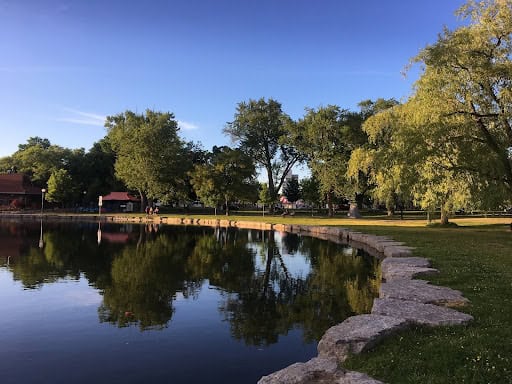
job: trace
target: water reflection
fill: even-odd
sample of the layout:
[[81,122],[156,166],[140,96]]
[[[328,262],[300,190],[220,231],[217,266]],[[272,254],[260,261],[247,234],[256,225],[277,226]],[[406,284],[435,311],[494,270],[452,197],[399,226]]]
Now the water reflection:
[[[378,291],[379,273],[378,261],[356,250],[351,250],[335,244],[313,238],[284,233],[199,227],[179,228],[155,225],[125,225],[83,223],[75,225],[52,223],[45,223],[44,234],[42,223],[19,224],[0,224],[1,257],[6,260],[5,266],[12,274],[13,279],[22,283],[25,289],[36,289],[62,279],[75,280],[85,277],[91,286],[99,290],[103,297],[98,313],[99,321],[121,327],[135,326],[142,330],[162,329],[172,325],[176,299],[196,299],[205,285],[220,292],[218,311],[229,324],[232,337],[251,345],[271,345],[294,328],[302,328],[304,341],[309,342],[318,340],[327,328],[354,314],[369,312]],[[40,242],[34,241],[39,234]]]

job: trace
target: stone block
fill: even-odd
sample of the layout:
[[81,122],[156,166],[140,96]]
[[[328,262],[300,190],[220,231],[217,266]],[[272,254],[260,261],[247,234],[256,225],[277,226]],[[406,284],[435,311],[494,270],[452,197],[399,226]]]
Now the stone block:
[[406,320],[387,316],[383,316],[371,314],[350,317],[340,324],[329,328],[323,336],[318,345],[318,349],[319,357],[330,358],[335,358],[340,364],[353,354],[358,354],[376,345],[382,339],[392,333],[404,329],[409,325]]
[[447,306],[463,306],[468,303],[468,299],[464,298],[461,292],[450,288],[433,285],[426,281],[422,280],[408,280],[400,279],[398,280],[394,280],[381,284],[380,291],[380,298],[387,298],[412,301],[428,304],[433,304]]
[[468,324],[474,318],[467,314],[448,308],[430,304],[424,304],[418,302],[385,298],[387,299],[375,299],[372,310],[372,314],[402,318],[412,323],[433,326],[458,325]]
[[295,363],[286,368],[263,377],[258,382],[258,384],[326,384],[330,383],[335,384],[382,384],[382,382],[373,379],[365,374],[357,372],[347,371],[339,367],[335,360],[331,359],[318,358],[314,358],[304,363]]

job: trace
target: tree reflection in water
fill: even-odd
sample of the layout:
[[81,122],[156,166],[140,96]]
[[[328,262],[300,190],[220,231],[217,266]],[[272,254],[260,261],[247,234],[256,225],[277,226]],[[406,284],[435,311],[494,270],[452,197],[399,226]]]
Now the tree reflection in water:
[[[98,310],[99,320],[121,327],[136,326],[142,330],[166,328],[171,322],[175,310],[173,304],[177,297],[195,299],[205,283],[216,287],[221,295],[219,310],[225,319],[229,321],[232,336],[250,345],[267,345],[276,343],[280,335],[284,335],[294,328],[302,328],[305,342],[317,341],[328,327],[340,322],[349,316],[370,311],[373,299],[377,296],[380,273],[378,260],[355,250],[321,240],[297,235],[252,230],[246,231],[222,228],[102,225],[102,243],[97,245],[97,225],[84,223],[76,226],[51,224],[45,226],[43,250],[38,247],[39,227],[30,225],[9,227],[4,224],[0,225],[0,239],[17,239],[12,246],[18,250],[7,267],[12,273],[15,280],[21,281],[26,289],[34,289],[61,279],[78,279],[83,275],[103,296],[103,301]],[[300,271],[295,271],[293,265],[302,265]]]

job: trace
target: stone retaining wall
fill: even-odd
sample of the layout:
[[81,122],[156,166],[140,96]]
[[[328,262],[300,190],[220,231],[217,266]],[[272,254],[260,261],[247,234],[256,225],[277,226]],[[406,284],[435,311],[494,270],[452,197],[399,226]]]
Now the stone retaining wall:
[[[431,268],[430,262],[426,259],[412,256],[413,248],[384,236],[371,235],[340,227],[275,224],[224,219],[212,219],[180,218],[159,216],[137,217],[102,215],[100,220],[110,222],[159,223],[173,225],[193,225],[231,227],[281,231],[308,235],[340,243],[346,243],[358,248],[362,248],[373,256],[386,258],[382,261],[382,281],[378,297],[375,301],[370,314],[354,316],[328,329],[318,344],[318,356],[304,363],[296,363],[260,379],[257,384],[326,384],[330,383],[343,384],[377,384],[382,383],[362,373],[348,371],[342,368],[342,364],[350,355],[364,352],[378,344],[382,339],[417,324],[432,326],[463,325],[473,320],[471,316],[451,308],[464,306],[468,301],[460,292],[449,288],[432,285],[428,281],[414,279],[423,275],[439,273],[436,269]],[[81,221],[85,220],[98,221],[99,216],[71,216],[45,215],[45,219],[57,219]],[[7,215],[13,218],[41,219],[40,215]]]

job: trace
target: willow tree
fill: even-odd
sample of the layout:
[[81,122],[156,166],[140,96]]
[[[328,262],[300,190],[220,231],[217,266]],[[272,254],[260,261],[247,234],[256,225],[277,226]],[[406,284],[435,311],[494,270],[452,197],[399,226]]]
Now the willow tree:
[[[414,98],[404,104],[390,108],[371,117],[362,125],[369,138],[370,146],[353,151],[349,164],[349,175],[357,172],[362,169],[369,174],[371,182],[375,185],[373,195],[376,200],[387,203],[388,213],[392,214],[392,207],[412,198],[417,204],[427,211],[440,210],[442,223],[447,223],[449,215],[456,207],[465,206],[471,201],[470,180],[467,172],[456,171],[452,168],[456,161],[456,154],[447,142],[439,143],[432,138],[431,130],[423,119],[420,107]],[[439,124],[434,119],[429,124]]]
[[[479,2],[470,1],[458,10],[458,14],[468,20],[468,24],[453,31],[445,30],[434,44],[425,48],[413,61],[422,64],[423,72],[416,84],[412,101],[417,109],[409,120],[428,132],[428,142],[431,146],[444,149],[447,160],[446,169],[459,176],[468,175],[468,184],[474,196],[473,200],[483,205],[496,204],[500,201],[511,200],[512,194],[512,0],[491,0]],[[490,193],[494,195],[493,199],[487,198]]]
[[286,175],[291,171],[293,166],[302,159],[301,154],[296,151],[294,146],[290,145],[287,140],[287,127],[292,123],[290,118],[283,112],[280,103],[272,99],[258,99],[239,103],[233,121],[227,124],[224,131],[231,138],[233,142],[238,144],[240,149],[254,160],[257,166],[263,168],[267,176],[269,193],[274,202],[277,201],[278,193],[284,183]]
[[181,196],[186,188],[186,174],[191,168],[191,163],[187,153],[185,144],[178,135],[178,124],[173,114],[168,112],[156,112],[148,109],[145,113],[139,114],[129,111],[113,116],[108,116],[105,125],[108,131],[108,138],[116,155],[115,169],[117,177],[123,181],[128,188],[138,191],[141,197],[141,210],[145,205],[146,198],[168,201]]

